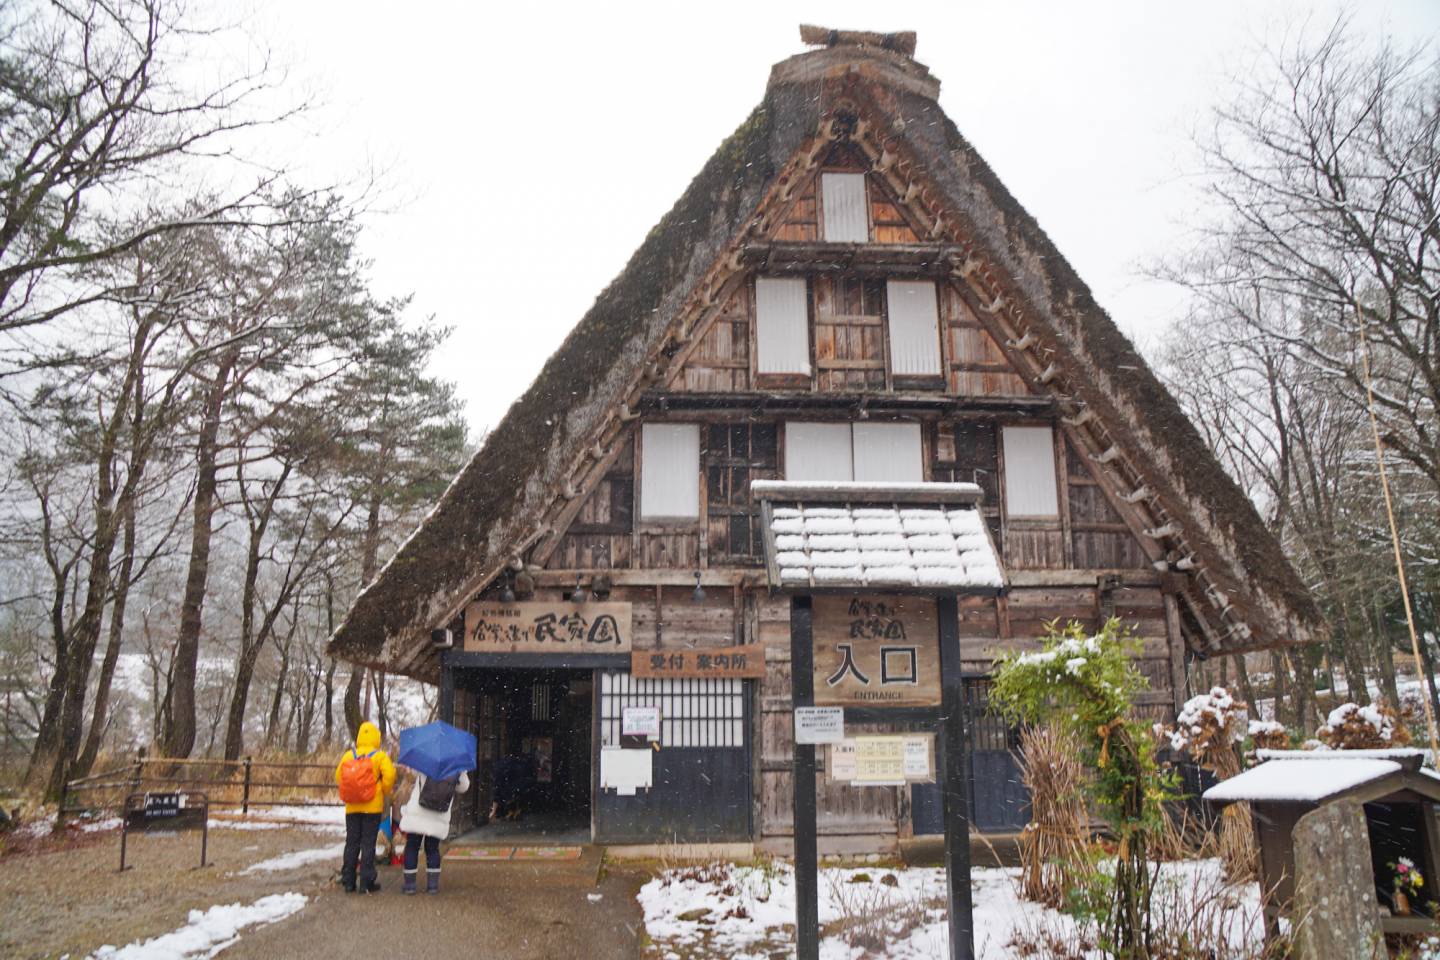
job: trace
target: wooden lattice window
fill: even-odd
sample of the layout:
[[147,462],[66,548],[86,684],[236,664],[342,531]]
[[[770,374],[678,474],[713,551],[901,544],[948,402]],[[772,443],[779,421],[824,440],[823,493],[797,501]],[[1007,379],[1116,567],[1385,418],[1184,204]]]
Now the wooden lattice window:
[[757,479],[779,479],[777,429],[774,423],[736,424],[715,423],[708,426],[703,456],[706,470],[709,554],[712,562],[759,562],[763,553],[758,506],[750,495],[750,482]]
[[625,707],[656,707],[660,710],[661,725],[660,745],[665,748],[743,748],[746,743],[746,712],[743,680],[731,678],[681,679],[635,677],[626,672],[605,671],[600,674],[600,730],[602,746],[619,746]]

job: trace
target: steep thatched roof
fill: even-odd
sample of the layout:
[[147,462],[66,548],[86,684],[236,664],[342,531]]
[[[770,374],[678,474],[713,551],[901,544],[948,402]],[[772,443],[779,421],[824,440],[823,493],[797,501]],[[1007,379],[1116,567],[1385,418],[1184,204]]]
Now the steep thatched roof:
[[1306,639],[1320,626],[1316,607],[1243,492],[1227,476],[1175,402],[1034,220],[1024,211],[937,105],[939,83],[909,55],[882,47],[840,44],[792,57],[776,66],[761,104],[723,144],[555,353],[526,393],[516,401],[419,529],[357,600],[330,643],[332,655],[424,676],[434,675],[434,661],[425,654],[429,630],[444,625],[465,600],[535,535],[576,459],[633,387],[708,270],[741,238],[787,163],[818,130],[842,79],[849,94],[862,93],[940,192],[936,203],[963,222],[971,240],[1035,318],[1050,325],[1088,388],[1084,399],[1132,440],[1131,461],[1153,465],[1145,474],[1213,569],[1225,592],[1244,604],[1262,632],[1254,646]]

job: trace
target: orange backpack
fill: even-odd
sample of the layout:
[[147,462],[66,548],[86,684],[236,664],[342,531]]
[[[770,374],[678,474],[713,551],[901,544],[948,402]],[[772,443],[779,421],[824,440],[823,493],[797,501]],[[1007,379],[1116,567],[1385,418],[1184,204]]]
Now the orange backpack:
[[362,756],[352,749],[352,756],[343,760],[341,765],[339,790],[341,800],[347,804],[362,804],[370,802],[375,798],[378,784],[373,762],[374,750]]

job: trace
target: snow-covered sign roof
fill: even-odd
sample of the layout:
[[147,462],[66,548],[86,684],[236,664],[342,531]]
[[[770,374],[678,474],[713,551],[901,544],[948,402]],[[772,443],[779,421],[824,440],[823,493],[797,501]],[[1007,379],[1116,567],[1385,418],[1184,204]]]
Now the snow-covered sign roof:
[[1419,751],[1314,751],[1300,754],[1290,751],[1264,751],[1273,757],[1244,772],[1213,786],[1202,795],[1207,802],[1221,805],[1239,801],[1258,803],[1320,803],[1365,787],[1373,788],[1383,794],[1403,790],[1412,790],[1434,801],[1440,801],[1440,780],[1430,771],[1419,769]]
[[812,483],[781,481],[755,481],[751,490],[764,504],[766,560],[772,586],[794,591],[865,588],[919,590],[938,593],[997,592],[1005,587],[1002,567],[978,504],[982,493],[975,484],[912,483]]

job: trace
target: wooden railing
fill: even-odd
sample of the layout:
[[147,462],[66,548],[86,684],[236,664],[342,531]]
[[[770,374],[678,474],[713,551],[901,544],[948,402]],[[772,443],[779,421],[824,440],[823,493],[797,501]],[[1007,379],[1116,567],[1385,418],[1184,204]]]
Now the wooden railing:
[[132,762],[67,782],[60,801],[61,817],[84,812],[120,809],[127,795],[149,791],[164,792],[204,791],[209,797],[212,807],[237,807],[245,814],[253,807],[302,805],[321,806],[340,805],[330,763],[260,760],[249,757],[233,760],[150,757],[141,753]]

